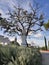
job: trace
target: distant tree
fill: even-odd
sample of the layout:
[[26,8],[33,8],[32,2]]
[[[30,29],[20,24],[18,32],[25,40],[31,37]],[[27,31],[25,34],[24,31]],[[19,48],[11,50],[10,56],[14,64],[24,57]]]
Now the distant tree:
[[18,44],[16,37],[14,41],[11,41],[11,45],[15,45],[20,46],[19,42]]
[[[8,15],[10,16],[8,20],[6,19],[2,19],[0,16],[0,24],[1,28],[4,28],[6,30],[3,32],[8,32],[10,34],[14,34],[15,36],[15,33],[19,35],[20,37],[21,35],[22,43],[21,45],[25,45],[28,46],[27,41],[27,36],[28,36],[30,32],[34,33],[40,30],[41,32],[42,30],[41,26],[42,27],[44,22],[43,18],[44,20],[43,14],[40,14],[38,10],[39,8],[36,4],[36,7],[32,7],[30,4],[30,11],[28,11],[20,7],[18,7],[14,6],[15,10],[12,11],[12,13],[10,9]],[[39,14],[38,15],[38,13],[39,13]]]
[[49,19],[48,22],[44,24],[45,29],[48,30],[49,30]]
[[[47,23],[44,23],[44,26],[47,31],[49,31],[49,19]],[[47,50],[46,38],[45,36],[45,46]]]

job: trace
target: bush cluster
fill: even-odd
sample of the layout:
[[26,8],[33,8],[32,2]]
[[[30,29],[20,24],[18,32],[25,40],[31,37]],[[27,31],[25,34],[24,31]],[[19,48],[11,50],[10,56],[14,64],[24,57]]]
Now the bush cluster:
[[27,47],[23,47],[19,46],[15,47],[17,46],[13,47],[15,46],[1,46],[0,49],[0,65],[42,65],[42,61],[41,54],[37,48]]

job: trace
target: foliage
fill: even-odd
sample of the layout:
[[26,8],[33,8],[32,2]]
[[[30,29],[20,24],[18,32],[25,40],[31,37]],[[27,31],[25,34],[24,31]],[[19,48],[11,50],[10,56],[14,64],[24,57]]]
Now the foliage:
[[2,44],[0,44],[0,47],[2,47]]
[[13,41],[8,45],[14,45],[19,46],[21,45],[17,42]]
[[45,29],[48,30],[49,30],[49,19],[48,22],[44,24]]
[[42,60],[41,55],[38,49],[37,48],[27,47],[23,47],[19,46],[15,47],[11,46],[3,46],[1,47],[0,48],[0,64],[3,65],[41,65],[42,64]]
[[43,46],[43,47],[38,48],[41,50],[46,50],[46,47]]

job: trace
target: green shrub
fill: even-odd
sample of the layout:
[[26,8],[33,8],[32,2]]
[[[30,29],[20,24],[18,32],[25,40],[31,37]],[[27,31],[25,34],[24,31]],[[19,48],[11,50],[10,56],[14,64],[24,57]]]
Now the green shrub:
[[40,50],[46,50],[46,47],[40,47]]
[[11,46],[2,46],[4,47],[0,47],[0,64],[3,65],[42,65],[42,60],[41,55],[38,49],[37,48],[27,47],[23,47],[19,46],[15,47]]

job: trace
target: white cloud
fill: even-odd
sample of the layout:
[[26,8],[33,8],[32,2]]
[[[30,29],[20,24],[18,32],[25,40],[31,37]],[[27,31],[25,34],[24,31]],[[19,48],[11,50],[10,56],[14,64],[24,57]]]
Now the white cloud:
[[3,18],[8,18],[8,14],[7,16],[4,11],[1,9],[0,8],[0,13],[1,13]]
[[42,33],[38,33],[33,36],[35,37],[42,37],[43,36]]
[[25,9],[27,10],[31,9],[29,7],[29,3],[32,3],[34,1],[32,0],[24,0],[26,1],[22,0],[21,1],[19,0],[0,0],[0,4],[5,5],[2,7],[6,6],[10,6],[8,7],[13,8],[13,4],[14,5],[18,6],[19,5]]
[[0,9],[0,12],[3,16],[4,14],[4,13],[2,9]]
[[9,37],[9,38],[10,41],[14,41],[15,39],[15,37]]

